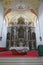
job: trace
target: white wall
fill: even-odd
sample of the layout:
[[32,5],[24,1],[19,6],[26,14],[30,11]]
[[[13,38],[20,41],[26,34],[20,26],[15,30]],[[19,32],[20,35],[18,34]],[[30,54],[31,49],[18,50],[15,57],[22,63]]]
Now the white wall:
[[[38,22],[35,29],[36,37],[36,45],[38,46],[39,45],[43,45],[43,1],[40,1],[40,3],[38,11]],[[42,37],[42,41],[40,41],[40,35]]]
[[35,28],[36,38],[36,44],[37,48],[40,43],[40,38],[39,40],[40,35],[39,28],[39,24],[38,22]]
[[43,1],[40,2],[39,11],[39,17],[40,29],[40,34],[42,38],[42,40],[40,44],[43,44]]
[[4,24],[4,19],[3,14],[4,16],[4,11],[1,0],[0,3],[0,36],[2,32],[2,40],[0,42],[0,47],[5,47],[6,45],[6,37],[7,29],[7,25]]
[[[3,10],[2,5],[0,0],[0,37],[2,32],[2,28],[3,16]],[[2,46],[2,41],[0,41],[0,46]]]

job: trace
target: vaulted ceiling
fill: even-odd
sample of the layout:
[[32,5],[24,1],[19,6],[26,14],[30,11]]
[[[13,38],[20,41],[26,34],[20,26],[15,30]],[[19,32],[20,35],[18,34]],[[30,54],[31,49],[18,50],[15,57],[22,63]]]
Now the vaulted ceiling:
[[[13,9],[17,9],[19,5],[20,6],[24,6],[22,7],[26,9],[32,8],[36,10],[38,10],[39,2],[39,0],[3,0],[3,3],[4,9],[12,8]],[[20,7],[19,6],[19,8],[20,8]]]
[[[17,21],[17,17],[18,18],[21,16],[25,18],[25,20],[29,22],[30,21],[34,22],[35,21],[36,22],[37,15],[39,4],[39,0],[3,0],[2,4],[3,3],[4,10],[5,12],[4,16],[5,14],[6,21],[10,22],[13,21]],[[7,14],[7,15],[6,16],[6,14]]]

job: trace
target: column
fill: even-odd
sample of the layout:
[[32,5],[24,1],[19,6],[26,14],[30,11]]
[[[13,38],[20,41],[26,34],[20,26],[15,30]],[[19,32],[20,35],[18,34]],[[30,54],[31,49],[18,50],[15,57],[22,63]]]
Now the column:
[[27,48],[29,46],[28,43],[28,27],[26,25],[26,42],[27,40],[26,44]]
[[14,48],[16,45],[16,41],[15,43],[16,39],[16,27],[14,25]]

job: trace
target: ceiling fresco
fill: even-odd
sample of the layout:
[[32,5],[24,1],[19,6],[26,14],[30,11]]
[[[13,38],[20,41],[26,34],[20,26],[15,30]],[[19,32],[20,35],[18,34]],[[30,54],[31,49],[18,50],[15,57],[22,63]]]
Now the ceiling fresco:
[[4,10],[9,9],[10,8],[14,10],[19,10],[17,9],[21,10],[20,9],[24,10],[28,10],[28,9],[32,8],[36,10],[38,10],[39,4],[39,0],[3,0],[3,4]]

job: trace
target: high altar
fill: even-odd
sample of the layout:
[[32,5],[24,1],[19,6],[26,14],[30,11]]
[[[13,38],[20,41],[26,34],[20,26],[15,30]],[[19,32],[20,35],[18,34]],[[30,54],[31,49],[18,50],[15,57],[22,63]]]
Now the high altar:
[[6,45],[7,48],[14,47],[12,48],[17,47],[15,48],[20,47],[18,48],[23,47],[28,47],[29,50],[35,49],[34,50],[36,49],[36,40],[35,27],[30,25],[33,23],[29,22],[31,23],[29,24],[26,23],[24,18],[23,17],[19,17],[21,18],[18,18],[18,22],[14,25],[14,23],[12,22],[10,22],[7,30],[7,34]]

